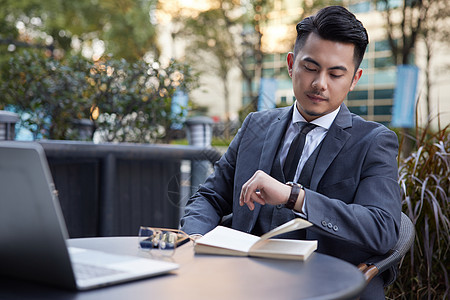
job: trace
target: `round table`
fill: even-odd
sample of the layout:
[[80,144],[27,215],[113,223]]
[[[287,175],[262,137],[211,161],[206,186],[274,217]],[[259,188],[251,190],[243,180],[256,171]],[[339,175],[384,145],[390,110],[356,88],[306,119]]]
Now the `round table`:
[[190,242],[176,249],[174,256],[169,258],[153,255],[138,248],[137,237],[106,237],[104,238],[85,238],[68,240],[69,246],[99,250],[113,253],[133,255],[155,259],[167,259],[179,264],[179,269],[168,274],[88,291],[78,292],[67,291],[41,285],[16,281],[2,278],[0,282],[0,298],[11,296],[22,299],[158,299],[197,300],[246,299],[356,299],[365,286],[365,281],[361,272],[354,266],[339,259],[318,253],[314,253],[305,261],[297,261],[273,259],[194,254],[193,243]]

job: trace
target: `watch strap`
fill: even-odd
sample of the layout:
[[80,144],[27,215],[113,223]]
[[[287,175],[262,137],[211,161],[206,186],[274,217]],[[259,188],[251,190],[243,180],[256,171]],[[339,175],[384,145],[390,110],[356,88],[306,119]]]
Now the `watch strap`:
[[287,182],[286,184],[292,187],[291,192],[288,199],[287,204],[286,202],[285,207],[289,209],[293,209],[297,201],[300,191],[303,187],[301,184],[292,182]]

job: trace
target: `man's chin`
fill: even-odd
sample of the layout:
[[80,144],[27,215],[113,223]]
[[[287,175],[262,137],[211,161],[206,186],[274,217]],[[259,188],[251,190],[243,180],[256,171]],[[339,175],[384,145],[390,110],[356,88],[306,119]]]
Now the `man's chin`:
[[314,117],[319,117],[325,115],[326,113],[314,111],[307,110],[307,111],[304,112],[309,116]]
[[299,106],[298,104],[298,110],[307,121],[311,121],[326,114],[328,112],[324,109],[320,109],[319,107],[305,107],[300,104]]
[[[326,114],[326,112],[319,111],[315,110],[303,110],[303,112],[306,116],[304,116],[306,120],[307,119],[315,119],[322,116]],[[307,115],[308,118],[306,118]]]

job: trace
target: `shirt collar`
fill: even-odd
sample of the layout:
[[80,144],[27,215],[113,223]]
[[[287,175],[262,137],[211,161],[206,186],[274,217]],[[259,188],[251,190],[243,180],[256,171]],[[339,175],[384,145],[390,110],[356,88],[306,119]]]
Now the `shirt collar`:
[[[312,121],[311,123],[326,129],[327,130],[328,130],[335,119],[340,109],[340,105],[337,109],[331,112]],[[294,104],[293,114],[292,119],[292,123],[303,122],[307,122],[303,116],[300,113],[297,108],[297,100]]]

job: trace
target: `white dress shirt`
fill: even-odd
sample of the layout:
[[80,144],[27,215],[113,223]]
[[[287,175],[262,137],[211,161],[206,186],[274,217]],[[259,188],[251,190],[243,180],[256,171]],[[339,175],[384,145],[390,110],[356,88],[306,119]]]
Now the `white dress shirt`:
[[[335,119],[341,107],[338,107],[335,111],[314,120],[310,123],[317,125],[317,126],[307,134],[302,154],[300,158],[294,178],[293,182],[297,182],[302,171],[303,167],[310,156],[325,137],[331,125]],[[292,120],[287,129],[283,143],[280,156],[280,164],[283,166],[292,141],[297,134],[298,134],[302,127],[300,122],[307,122],[297,109],[297,101],[294,106]],[[305,206],[306,200],[306,196],[305,198],[302,209],[304,215],[306,216]]]

